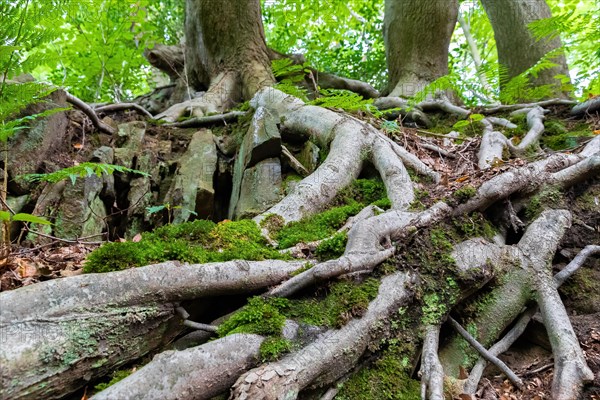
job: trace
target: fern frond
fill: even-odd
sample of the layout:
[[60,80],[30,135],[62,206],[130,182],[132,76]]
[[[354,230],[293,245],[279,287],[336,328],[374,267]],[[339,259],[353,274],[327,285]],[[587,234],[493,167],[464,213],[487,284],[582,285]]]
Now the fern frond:
[[132,173],[146,176],[150,176],[147,173],[137,170],[118,165],[87,162],[75,166],[62,169],[51,173],[43,174],[29,174],[18,177],[30,182],[42,182],[55,183],[69,178],[74,185],[77,178],[83,178],[95,175],[99,177],[103,175],[112,175],[115,171],[125,173]]

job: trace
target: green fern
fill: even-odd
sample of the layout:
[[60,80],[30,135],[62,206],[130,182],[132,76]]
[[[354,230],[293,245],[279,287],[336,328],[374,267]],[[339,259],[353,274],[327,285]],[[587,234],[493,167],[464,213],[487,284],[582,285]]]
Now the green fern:
[[308,101],[308,91],[299,85],[304,81],[306,74],[310,73],[310,69],[304,64],[294,64],[292,60],[285,58],[281,59],[273,60],[271,65],[273,73],[279,82],[274,86],[279,90],[285,93],[296,97],[306,102]]
[[503,66],[499,67],[500,82],[506,82],[502,90],[500,97],[501,103],[510,104],[522,101],[535,101],[541,98],[554,96],[558,92],[563,92],[570,91],[574,88],[569,84],[569,78],[565,77],[557,76],[559,82],[555,84],[539,85],[531,85],[531,79],[536,77],[543,71],[553,68],[558,65],[553,60],[564,51],[559,48],[549,52],[534,65],[515,77],[508,79],[508,69]]
[[109,175],[116,171],[124,173],[132,173],[146,176],[150,176],[147,173],[122,166],[117,165],[86,162],[75,166],[62,169],[51,173],[43,174],[29,174],[20,176],[20,178],[30,182],[44,182],[55,183],[69,178],[74,185],[77,178],[83,178],[95,175],[100,177],[104,174]]
[[341,109],[348,112],[354,112],[361,111],[370,112],[370,106],[374,101],[371,99],[363,99],[363,97],[356,93],[347,90],[331,89],[321,89],[320,92],[321,97],[312,100],[309,104],[329,108],[334,108]]

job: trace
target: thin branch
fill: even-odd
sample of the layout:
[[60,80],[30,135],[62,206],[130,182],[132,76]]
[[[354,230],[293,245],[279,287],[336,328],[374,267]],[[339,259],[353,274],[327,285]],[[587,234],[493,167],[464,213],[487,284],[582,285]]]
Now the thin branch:
[[505,363],[489,352],[475,339],[455,320],[449,316],[448,319],[454,329],[472,346],[480,353],[482,357],[493,364],[500,369],[515,386],[519,388],[523,387],[523,382]]
[[102,112],[119,111],[132,109],[150,118],[154,118],[152,114],[144,108],[138,104],[132,103],[117,103],[115,104],[111,104],[102,106],[95,108],[95,112]]
[[228,122],[237,120],[238,118],[247,114],[249,112],[241,111],[233,111],[227,113],[221,114],[202,117],[196,117],[188,119],[184,121],[172,123],[164,124],[163,126],[183,128],[199,127],[221,123],[226,124]]

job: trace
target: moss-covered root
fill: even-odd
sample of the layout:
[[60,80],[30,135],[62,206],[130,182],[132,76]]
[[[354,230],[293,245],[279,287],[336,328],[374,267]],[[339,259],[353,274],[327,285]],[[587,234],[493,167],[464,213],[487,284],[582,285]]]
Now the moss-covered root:
[[89,274],[44,282],[0,294],[0,328],[8,335],[3,335],[0,344],[0,397],[13,399],[28,398],[60,398],[86,384],[80,373],[83,369],[91,379],[101,376],[128,361],[137,358],[161,345],[163,338],[171,339],[174,329],[167,326],[174,316],[173,302],[210,296],[256,291],[274,285],[291,276],[294,271],[304,267],[306,263],[270,260],[253,262],[237,261],[196,265],[184,265],[172,262],[102,274]]
[[[496,246],[502,256],[507,273],[502,280],[501,284],[474,304],[476,316],[467,324],[467,330],[487,348],[521,311],[528,301],[535,298],[539,303],[552,345],[555,361],[555,371],[553,385],[553,398],[564,399],[577,398],[583,383],[593,378],[574,333],[551,274],[551,261],[561,239],[570,223],[570,212],[562,210],[549,210],[544,212],[532,223],[516,246]],[[455,337],[440,351],[440,358],[446,374],[457,376],[460,366],[470,366],[476,358],[474,350],[470,348],[462,338]],[[493,256],[493,252],[479,252],[479,258]]]
[[268,363],[241,376],[233,387],[232,399],[275,398],[295,399],[302,389],[312,384],[322,386],[336,381],[349,370],[363,353],[369,344],[381,339],[388,330],[386,326],[392,314],[412,298],[412,292],[409,287],[415,278],[408,273],[397,273],[383,278],[377,298],[371,303],[362,318],[352,320],[341,329],[328,331],[311,344],[273,363]]
[[158,355],[148,364],[133,374],[92,397],[95,400],[129,399],[152,398],[170,400],[185,398],[207,399],[225,392],[243,372],[255,365],[258,361],[261,344],[264,340],[262,336],[251,334],[234,334],[193,348],[180,351],[167,351]]

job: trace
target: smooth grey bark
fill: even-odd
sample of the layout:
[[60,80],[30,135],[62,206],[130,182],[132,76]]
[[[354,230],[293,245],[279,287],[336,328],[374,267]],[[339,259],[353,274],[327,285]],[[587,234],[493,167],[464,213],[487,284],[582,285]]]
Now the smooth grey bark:
[[200,97],[173,106],[156,117],[173,121],[191,109],[192,114],[199,117],[215,112],[221,112],[230,107],[237,101],[248,100],[262,87],[271,85],[276,82],[271,70],[269,54],[266,45],[259,0],[234,1],[220,0],[187,0],[185,28],[186,37],[185,54],[185,75],[191,88],[200,90],[208,87],[207,92]]
[[105,375],[132,359],[136,359],[165,344],[182,330],[183,326],[175,315],[175,305],[180,301],[205,297],[256,291],[290,278],[293,272],[303,267],[306,263],[271,260],[255,262],[239,261],[193,265],[171,262],[103,274],[89,274],[44,282],[0,294],[0,398],[22,399],[43,398],[48,399],[59,398],[87,384],[90,379]]
[[95,400],[133,400],[137,399],[174,400],[185,398],[200,400],[209,399],[229,389],[240,375],[258,362],[261,344],[265,338],[261,336],[250,334],[234,334],[205,344],[200,346],[180,351],[169,351],[159,354],[148,364],[128,377],[92,397]]
[[[493,28],[497,46],[499,63],[507,69],[507,77],[501,83],[501,87],[505,85],[507,81],[525,71],[537,63],[546,53],[563,47],[560,38],[536,40],[528,27],[529,23],[542,19],[551,17],[551,11],[545,0],[482,0],[482,4],[489,18]],[[552,60],[557,66],[543,71],[531,82],[535,87],[547,84],[559,84],[560,82],[554,78],[557,74],[569,76],[568,66],[563,52]],[[557,89],[554,94],[558,96],[565,95]]]
[[384,37],[389,75],[388,89],[391,96],[411,97],[436,79],[448,74],[448,46],[457,21],[459,4],[457,0],[441,0],[433,1],[411,0],[385,0]]

